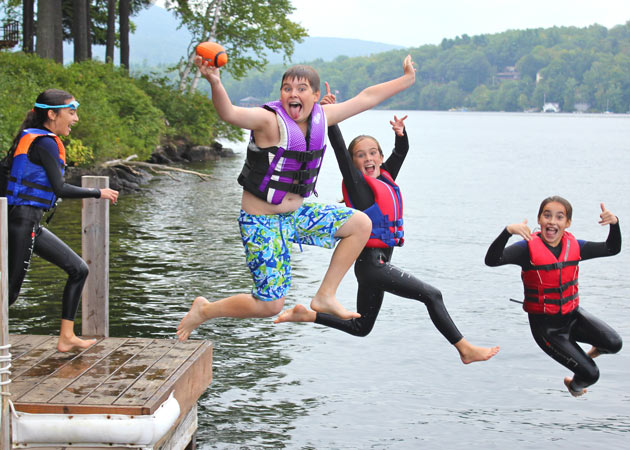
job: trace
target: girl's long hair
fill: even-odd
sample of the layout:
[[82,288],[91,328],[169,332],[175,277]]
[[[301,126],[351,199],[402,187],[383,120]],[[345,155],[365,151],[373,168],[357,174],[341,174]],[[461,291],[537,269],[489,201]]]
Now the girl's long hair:
[[[48,112],[51,108],[43,108],[35,107],[30,111],[28,112],[15,137],[9,151],[9,155],[13,155],[13,153],[16,149],[22,133],[26,128],[44,128],[44,124],[48,119]],[[57,89],[50,89],[43,92],[37,97],[36,102],[37,103],[53,106],[66,104],[67,101],[73,98],[71,94],[65,91]]]

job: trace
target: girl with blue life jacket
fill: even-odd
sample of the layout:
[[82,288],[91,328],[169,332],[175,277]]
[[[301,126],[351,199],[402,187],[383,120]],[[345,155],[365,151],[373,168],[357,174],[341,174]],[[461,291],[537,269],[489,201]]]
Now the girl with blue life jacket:
[[[523,308],[528,314],[531,331],[536,342],[544,352],[574,373],[573,377],[566,377],[563,382],[571,394],[576,397],[585,393],[587,388],[599,379],[599,370],[593,359],[601,354],[618,352],[622,346],[622,340],[618,333],[607,324],[585,311],[579,304],[578,277],[578,263],[583,260],[614,255],[621,251],[621,236],[618,218],[601,203],[600,225],[609,225],[609,234],[606,242],[593,242],[578,240],[566,230],[571,225],[572,205],[565,199],[558,196],[547,197],[541,204],[538,213],[539,232],[532,233],[526,221],[508,225],[489,247],[485,260],[488,266],[515,264],[520,266],[524,290]],[[505,247],[511,235],[520,235],[524,240]],[[586,352],[579,346],[578,341],[589,344],[593,347]]]
[[369,240],[355,263],[354,270],[358,282],[357,301],[357,311],[362,317],[346,320],[327,314],[310,310],[300,304],[285,312],[274,322],[312,322],[331,327],[356,336],[366,336],[371,332],[381,307],[385,292],[420,301],[427,307],[432,322],[440,332],[457,350],[463,363],[488,360],[499,351],[499,347],[486,348],[473,345],[464,338],[453,322],[444,304],[441,291],[391,264],[393,249],[404,244],[402,195],[395,181],[407,153],[409,145],[404,125],[405,116],[401,120],[395,116],[391,123],[396,135],[394,151],[384,163],[383,153],[378,143],[373,137],[362,135],[355,138],[347,150],[338,126],[329,127],[329,139],[334,149],[343,178],[343,194],[346,205],[364,211],[372,221],[372,232]]
[[116,202],[119,193],[111,189],[88,189],[66,184],[63,177],[66,163],[65,147],[58,136],[68,136],[72,126],[78,122],[77,109],[79,105],[72,95],[62,90],[51,89],[39,94],[32,110],[28,113],[17,134],[9,151],[11,164],[7,188],[9,247],[9,305],[13,304],[17,299],[33,253],[63,269],[68,275],[62,298],[62,316],[58,350],[64,352],[77,348],[88,348],[95,340],[83,340],[74,334],[74,320],[78,307],[82,289],[88,274],[88,266],[72,249],[51,232],[40,224],[43,214],[54,207],[58,198],[101,198]]

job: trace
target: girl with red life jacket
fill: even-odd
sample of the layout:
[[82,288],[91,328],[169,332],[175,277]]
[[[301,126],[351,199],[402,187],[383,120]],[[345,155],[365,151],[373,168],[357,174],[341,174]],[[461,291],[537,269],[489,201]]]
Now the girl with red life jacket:
[[9,276],[9,305],[16,301],[33,253],[67,271],[68,277],[62,299],[62,318],[58,350],[64,352],[77,348],[87,348],[96,341],[79,339],[74,332],[74,319],[78,308],[81,292],[88,274],[88,266],[72,249],[51,232],[40,225],[44,212],[54,208],[57,198],[100,198],[116,202],[119,193],[111,189],[88,189],[66,184],[63,177],[66,163],[65,148],[58,135],[67,136],[71,128],[79,119],[77,113],[78,103],[71,94],[61,90],[51,89],[39,94],[33,109],[28,113],[17,134],[9,151],[11,164],[6,192],[8,206]]
[[[541,231],[532,234],[525,219],[522,223],[508,225],[491,245],[484,260],[489,267],[515,263],[522,268],[521,276],[524,287],[523,308],[528,314],[531,331],[536,342],[546,354],[572,371],[574,376],[565,378],[564,384],[573,396],[579,396],[585,393],[587,388],[599,379],[599,370],[593,359],[601,354],[618,352],[622,346],[621,337],[610,326],[588,313],[579,305],[578,282],[578,263],[583,260],[614,255],[621,251],[621,236],[618,219],[601,204],[600,225],[609,225],[609,234],[606,242],[593,242],[578,240],[566,230],[571,224],[572,206],[566,199],[553,195],[542,202],[537,216]],[[510,235],[518,235],[525,239],[506,248]],[[584,352],[577,342],[583,342],[593,346],[588,352]]]
[[347,205],[365,212],[373,222],[372,235],[355,263],[355,274],[358,281],[357,311],[362,317],[345,320],[331,315],[308,310],[300,304],[285,312],[274,322],[296,321],[313,322],[331,327],[356,336],[366,336],[371,332],[381,307],[385,292],[420,301],[427,307],[432,322],[440,332],[458,351],[463,364],[488,360],[499,351],[499,347],[487,348],[473,345],[466,340],[454,324],[444,304],[441,291],[391,264],[393,249],[404,242],[402,206],[402,196],[395,181],[407,153],[409,145],[404,125],[405,116],[401,120],[395,116],[391,123],[396,134],[395,148],[387,161],[383,163],[383,153],[377,141],[370,136],[359,136],[353,140],[347,150],[338,126],[329,127],[329,139],[334,149],[343,178],[344,199]]

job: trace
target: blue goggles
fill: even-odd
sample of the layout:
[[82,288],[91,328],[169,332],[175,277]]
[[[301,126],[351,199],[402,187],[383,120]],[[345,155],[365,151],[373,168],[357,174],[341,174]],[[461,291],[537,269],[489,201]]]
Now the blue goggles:
[[75,100],[67,104],[57,105],[49,105],[41,103],[35,103],[34,107],[45,109],[52,109],[69,108],[75,110],[79,107],[80,103]]

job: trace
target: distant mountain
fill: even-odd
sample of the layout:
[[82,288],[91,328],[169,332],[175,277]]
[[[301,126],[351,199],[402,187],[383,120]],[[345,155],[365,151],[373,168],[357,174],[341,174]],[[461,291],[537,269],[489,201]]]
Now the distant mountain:
[[[131,18],[136,27],[135,31],[130,37],[130,62],[132,69],[136,66],[154,66],[177,63],[186,53],[190,40],[190,33],[184,28],[178,28],[179,23],[174,14],[158,6],[153,5]],[[319,59],[330,61],[340,55],[351,56],[365,56],[375,53],[383,52],[403,47],[393,45],[362,40],[324,37],[308,37],[301,43],[296,45],[292,59],[293,63],[307,62]],[[94,59],[104,60],[105,54],[105,46],[93,46],[93,53]],[[72,44],[65,43],[64,48],[64,60],[70,63],[73,59],[73,49]],[[273,54],[268,57],[271,64],[283,63],[282,58],[280,54]],[[115,57],[115,64],[119,59],[119,52],[116,48]]]

